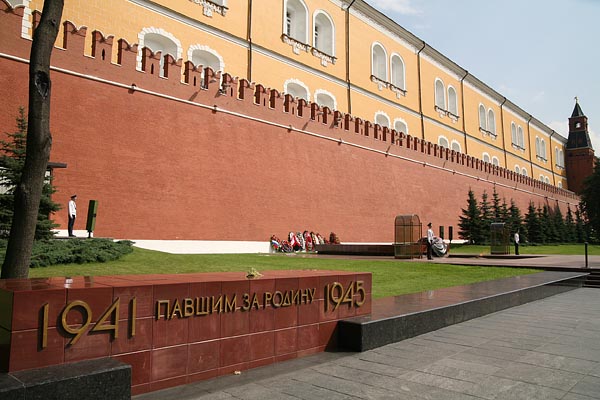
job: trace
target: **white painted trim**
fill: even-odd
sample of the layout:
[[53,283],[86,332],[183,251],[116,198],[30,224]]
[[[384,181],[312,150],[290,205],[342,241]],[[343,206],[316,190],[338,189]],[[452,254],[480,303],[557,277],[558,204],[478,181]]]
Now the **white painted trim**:
[[337,110],[337,101],[335,96],[330,92],[326,90],[322,89],[316,89],[314,95],[314,99],[315,103],[317,100],[317,96],[321,94],[329,96],[333,101],[334,105],[334,106],[333,110]]
[[205,51],[215,56],[219,61],[219,71],[225,71],[225,65],[223,57],[215,50],[206,45],[195,44],[190,46],[187,53],[188,60],[192,61],[192,56],[194,51],[196,50]]
[[[399,87],[401,89],[406,90],[406,65],[401,55],[395,52],[393,52],[390,56],[390,83],[391,83],[395,86]],[[400,63],[402,70],[402,85],[400,86],[393,82],[393,60],[396,56],[400,61]]]
[[455,106],[456,108],[454,114],[458,116],[460,116],[459,111],[459,98],[457,90],[450,84],[449,83],[446,90],[447,98],[447,109],[449,112],[453,112],[453,110],[451,110],[450,103],[450,90],[451,88],[454,92],[455,102],[456,102]]
[[317,9],[313,14],[313,18],[312,41],[312,46],[316,49],[314,37],[316,24],[316,19],[319,14],[323,14],[329,21],[331,26],[331,38],[329,38],[331,41],[332,53],[328,55],[335,57],[336,51],[335,45],[336,35],[336,30],[335,25],[333,20],[327,12],[321,9]]
[[395,118],[393,122],[393,127],[397,132],[398,130],[396,127],[396,123],[399,122],[403,123],[406,128],[406,132],[403,132],[404,134],[409,135],[409,129],[408,124],[404,119],[400,118]]
[[296,84],[302,87],[306,90],[307,99],[306,100],[310,103],[311,93],[308,87],[308,86],[298,79],[292,78],[287,80],[284,83],[283,90],[283,94],[288,93],[287,89],[289,84],[291,83]]
[[151,27],[147,27],[142,29],[138,35],[138,53],[136,57],[136,67],[139,72],[142,68],[142,50],[144,47],[145,35],[151,33],[159,35],[164,37],[172,41],[176,45],[177,49],[176,60],[181,59],[183,52],[181,42],[172,34],[168,32],[161,28]]
[[377,110],[379,111],[375,112],[374,117],[372,122],[375,124],[377,120],[377,117],[380,116],[384,117],[387,121],[387,127],[390,128],[390,125],[391,121],[389,116],[388,115],[388,114],[381,110]]
[[[374,41],[371,46],[371,75],[372,75],[387,82],[389,82],[388,78],[389,74],[388,65],[388,54],[386,49],[384,45],[377,41]],[[382,49],[384,53],[384,57],[383,64],[385,68],[385,77],[380,77],[375,73],[374,64],[374,50],[376,46],[378,46]]]
[[[450,149],[450,142],[447,137],[443,135],[439,135],[438,138],[438,145],[448,149]],[[445,146],[440,143],[442,139],[446,141],[447,145]]]
[[[296,2],[300,4],[304,9],[305,23],[304,38],[298,38],[294,37],[293,32],[290,32],[292,38],[300,41],[305,44],[308,44],[309,42],[308,38],[310,30],[309,27],[309,10],[306,4],[303,0],[290,0]],[[282,33],[287,34],[286,31],[287,14],[288,2],[289,0],[285,0],[284,3],[282,21],[283,24],[282,29]]]
[[[462,148],[461,144],[457,140],[453,139],[450,144],[450,150],[454,150],[460,152],[458,153],[462,153]],[[455,145],[459,146],[458,147],[458,150],[456,150],[452,147]]]
[[[440,108],[444,110],[447,110],[446,87],[443,80],[441,78],[437,77],[434,80],[434,106]],[[445,103],[441,107],[438,103],[438,82],[440,82],[442,86],[443,103]]]

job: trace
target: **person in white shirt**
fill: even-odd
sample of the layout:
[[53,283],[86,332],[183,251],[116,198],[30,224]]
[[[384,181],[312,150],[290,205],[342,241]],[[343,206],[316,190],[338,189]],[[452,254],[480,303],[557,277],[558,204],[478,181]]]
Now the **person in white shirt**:
[[427,257],[428,261],[433,259],[432,253],[433,255],[432,249],[434,234],[432,228],[432,223],[430,222],[426,225],[428,226],[427,235]]
[[514,234],[515,251],[515,255],[519,255],[519,245],[520,239],[518,231]]
[[73,233],[73,229],[76,217],[76,201],[77,197],[76,195],[72,195],[68,204],[68,233],[69,237],[76,237]]

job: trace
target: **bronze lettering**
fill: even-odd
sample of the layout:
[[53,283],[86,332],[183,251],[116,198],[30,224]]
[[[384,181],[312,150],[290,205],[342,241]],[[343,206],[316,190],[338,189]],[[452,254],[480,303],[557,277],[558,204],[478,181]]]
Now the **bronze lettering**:
[[[113,331],[113,336],[116,340],[118,337],[119,307],[120,303],[120,298],[117,298],[107,310],[102,315],[96,324],[91,330],[91,332],[102,331]],[[112,313],[113,323],[106,324],[105,322],[110,318]]]
[[[170,314],[170,301],[168,300],[158,300],[156,304],[156,320],[160,320],[161,317],[165,317],[165,319],[168,319]],[[161,304],[165,306],[166,311],[164,315],[160,313]]]
[[223,302],[222,295],[215,300],[215,296],[213,296],[211,297],[212,301],[212,309],[211,313],[214,312],[222,313],[223,311]]
[[264,301],[263,308],[266,308],[268,304],[271,304],[272,300],[272,293],[268,292],[265,292],[264,295]]
[[184,298],[184,307],[183,316],[187,318],[188,317],[190,317],[194,315],[194,299],[190,298],[186,298],[185,300]]
[[283,302],[282,306],[284,307],[288,307],[292,305],[291,300],[291,295],[290,291],[286,291],[283,298]]
[[365,303],[366,299],[366,293],[364,288],[363,287],[364,282],[362,281],[357,281],[356,284],[356,292],[360,294],[361,296],[361,300],[359,301],[355,301],[355,306],[360,307]]
[[252,302],[250,307],[255,307],[256,310],[259,310],[260,305],[258,299],[258,295],[255,293],[254,292]]
[[311,288],[313,289],[306,289],[306,292],[307,290],[309,295],[309,299],[308,303],[311,304],[312,304],[316,291],[316,288]]
[[242,311],[249,311],[250,309],[250,303],[249,294],[247,293],[246,292],[243,296],[243,298],[241,308]]
[[[74,336],[68,344],[72,345],[76,344],[79,339],[89,326],[91,322],[92,316],[92,312],[89,306],[86,302],[80,300],[76,300],[68,304],[62,312],[61,317],[62,328],[68,333]],[[70,311],[75,307],[79,307],[85,311],[81,313],[84,318],[85,322],[79,327],[75,328],[70,327],[67,323],[67,316]]]
[[198,298],[197,296],[196,301],[196,315],[208,315],[210,311],[208,297],[202,297]]
[[42,327],[42,328],[41,348],[44,349],[47,347],[48,329],[48,319],[49,303],[46,303],[42,308],[42,320],[43,318]]
[[299,305],[300,303],[300,296],[301,290],[295,290],[297,291],[292,291],[292,295],[291,302],[293,304]]
[[230,303],[227,295],[225,297],[225,307],[224,312],[234,312],[236,311],[237,301],[237,294],[234,294],[233,298],[232,299]]
[[130,337],[134,337],[136,334],[136,329],[137,307],[137,301],[136,297],[133,297],[130,301]]
[[176,299],[171,313],[169,317],[169,319],[173,319],[178,312],[179,319],[180,318],[182,318],[182,311],[180,303],[178,299]]
[[[283,294],[279,291],[276,291],[273,296],[272,303],[272,304],[274,308],[278,308],[281,307],[282,302],[283,298]],[[276,303],[276,298],[279,297],[279,301],[277,302]]]

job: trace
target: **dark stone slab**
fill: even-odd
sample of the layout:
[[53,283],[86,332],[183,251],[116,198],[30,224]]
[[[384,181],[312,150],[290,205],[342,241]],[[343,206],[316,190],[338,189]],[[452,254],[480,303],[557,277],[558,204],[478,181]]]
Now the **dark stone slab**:
[[131,398],[131,366],[109,358],[90,360],[37,369],[16,372],[9,374],[0,375],[0,398],[7,399],[40,400],[44,399],[79,400],[83,399],[90,400],[123,400]]
[[25,399],[25,389],[23,384],[15,378],[8,374],[0,374],[0,399],[5,400],[21,400]]
[[574,289],[582,286],[587,273],[552,271],[460,286],[374,300],[370,315],[343,320],[338,323],[340,347],[348,350],[363,351],[386,345],[471,319]]
[[354,245],[340,244],[325,244],[321,245],[315,245],[315,249],[319,254],[340,255],[352,255],[375,256],[387,256],[394,257],[394,249],[393,245],[378,245],[376,244],[372,245],[358,244]]

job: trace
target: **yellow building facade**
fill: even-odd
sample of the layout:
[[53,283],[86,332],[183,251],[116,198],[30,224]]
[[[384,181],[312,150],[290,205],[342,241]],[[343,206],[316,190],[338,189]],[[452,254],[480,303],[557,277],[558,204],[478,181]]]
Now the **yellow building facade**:
[[[138,69],[141,69],[141,49],[145,47],[197,65],[207,66],[319,104],[440,145],[568,190],[564,159],[566,139],[492,88],[439,52],[361,0],[66,0],[62,17],[79,27],[125,40],[130,44],[138,44]],[[31,37],[32,11],[42,9],[44,0],[7,0],[12,6],[25,6],[22,36]],[[117,49],[115,45],[111,59],[116,63]],[[87,35],[88,45],[85,49],[91,49],[91,35]]]

